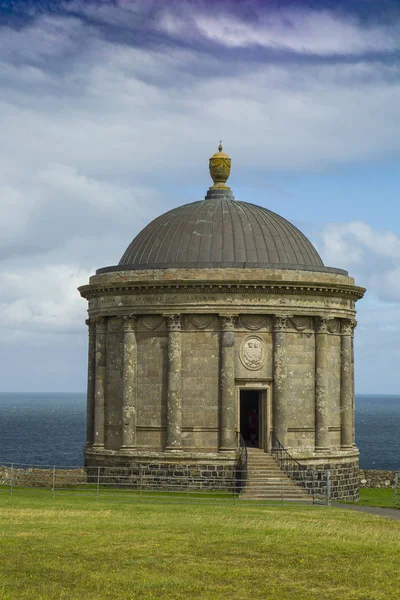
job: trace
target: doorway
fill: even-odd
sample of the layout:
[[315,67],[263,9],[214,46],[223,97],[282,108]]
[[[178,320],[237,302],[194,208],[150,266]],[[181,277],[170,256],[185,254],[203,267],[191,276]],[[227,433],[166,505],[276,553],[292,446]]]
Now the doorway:
[[261,429],[260,392],[257,390],[248,390],[242,389],[240,392],[240,432],[247,447],[261,447]]

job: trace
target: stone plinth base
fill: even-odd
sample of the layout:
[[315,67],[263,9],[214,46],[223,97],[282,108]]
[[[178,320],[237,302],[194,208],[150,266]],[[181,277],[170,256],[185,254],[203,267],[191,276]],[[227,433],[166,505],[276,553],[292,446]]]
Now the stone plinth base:
[[199,457],[194,454],[167,452],[141,453],[129,454],[121,452],[104,450],[100,452],[92,448],[85,448],[85,464],[88,480],[96,481],[98,476],[102,484],[119,487],[140,488],[144,490],[157,489],[172,491],[185,491],[188,487],[192,490],[198,489],[237,491],[241,478],[238,472],[238,461],[234,452],[227,456],[222,457],[217,453]]
[[337,456],[325,457],[321,460],[314,457],[307,459],[298,459],[301,464],[301,468],[292,463],[291,470],[287,472],[290,477],[300,483],[311,494],[317,494],[326,495],[327,483],[327,472],[330,471],[330,481],[331,499],[337,499],[355,501],[359,500],[359,461],[358,450],[356,455],[340,458]]

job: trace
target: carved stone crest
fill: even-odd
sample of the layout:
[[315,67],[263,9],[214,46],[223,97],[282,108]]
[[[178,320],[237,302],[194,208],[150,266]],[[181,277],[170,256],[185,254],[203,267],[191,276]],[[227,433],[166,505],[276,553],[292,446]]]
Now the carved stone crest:
[[261,369],[265,362],[266,353],[265,348],[265,342],[261,337],[257,336],[252,336],[244,339],[241,345],[240,352],[240,358],[242,363],[247,369],[252,370],[257,370]]

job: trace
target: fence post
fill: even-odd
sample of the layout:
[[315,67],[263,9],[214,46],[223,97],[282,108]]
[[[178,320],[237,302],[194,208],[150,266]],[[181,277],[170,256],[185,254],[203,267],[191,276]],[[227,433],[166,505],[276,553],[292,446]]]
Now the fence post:
[[312,469],[312,488],[311,493],[312,491],[312,496],[313,506],[315,503],[315,469]]
[[13,463],[11,463],[11,467],[10,482],[10,496],[14,495],[13,494],[13,482],[14,468]]
[[55,479],[56,475],[55,470],[55,465],[53,465],[52,483],[52,496],[53,500],[55,496]]
[[399,473],[397,472],[395,472],[394,477],[394,504],[397,505],[398,499],[398,477]]
[[189,467],[187,467],[187,471],[186,492],[186,503],[188,503],[189,497]]
[[99,464],[97,471],[97,476],[96,493],[96,498],[98,501],[99,497],[99,492],[100,474],[100,466]]
[[327,472],[327,505],[330,506],[331,504],[331,473],[329,469]]
[[140,501],[142,501],[142,486],[143,488],[142,483],[142,466],[139,467],[140,481]]

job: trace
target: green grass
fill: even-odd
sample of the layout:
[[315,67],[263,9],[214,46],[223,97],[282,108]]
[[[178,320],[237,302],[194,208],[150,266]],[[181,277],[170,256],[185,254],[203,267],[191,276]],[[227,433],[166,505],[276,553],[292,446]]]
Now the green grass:
[[357,503],[357,505],[368,506],[382,507],[391,508],[400,508],[400,489],[398,495],[398,503],[399,504],[395,505],[394,500],[394,490],[391,488],[360,488],[360,499]]
[[304,506],[260,506],[228,503],[224,505],[143,503],[101,499],[98,503],[93,497],[57,495],[53,501],[50,491],[35,490],[28,493],[16,490],[13,497],[0,493],[0,596],[1,600],[28,599],[114,600],[185,599],[357,600],[400,599],[400,522],[336,508]]

